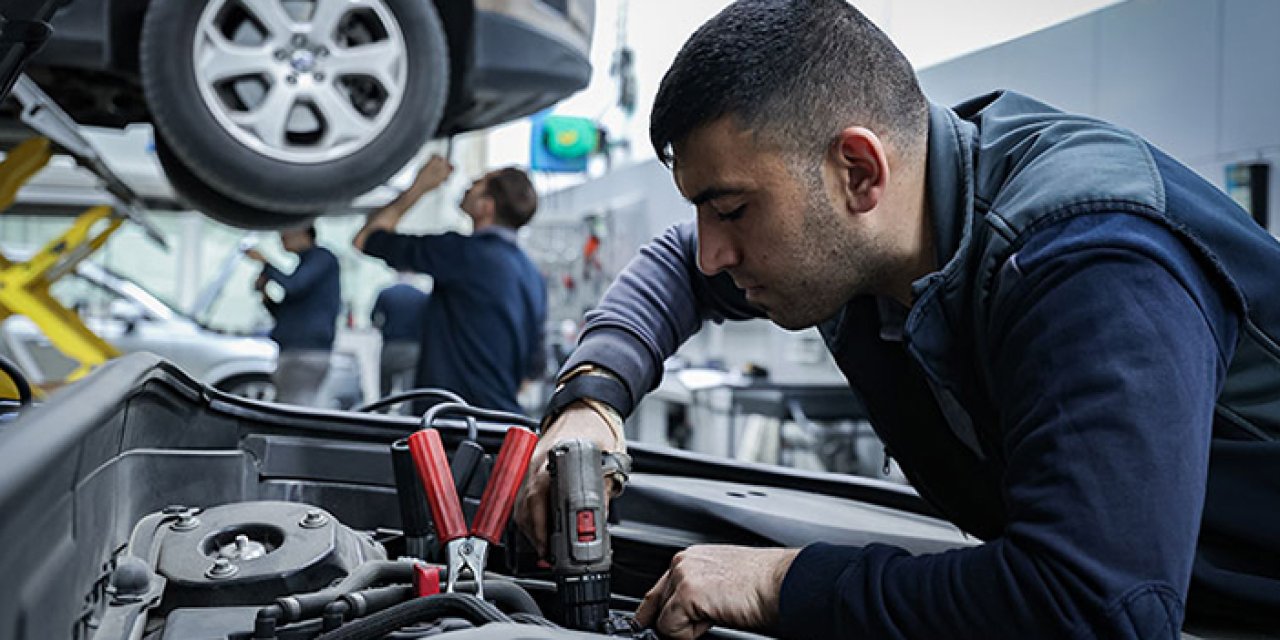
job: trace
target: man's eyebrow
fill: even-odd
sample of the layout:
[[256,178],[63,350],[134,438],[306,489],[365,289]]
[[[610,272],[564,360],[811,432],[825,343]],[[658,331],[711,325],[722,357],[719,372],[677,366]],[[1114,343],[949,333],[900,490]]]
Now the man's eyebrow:
[[687,200],[696,207],[712,200],[727,196],[739,195],[745,193],[746,189],[739,187],[708,187]]

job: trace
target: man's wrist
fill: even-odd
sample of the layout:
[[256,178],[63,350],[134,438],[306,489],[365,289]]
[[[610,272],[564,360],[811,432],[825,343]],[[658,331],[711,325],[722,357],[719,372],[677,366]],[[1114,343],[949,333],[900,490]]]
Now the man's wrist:
[[614,438],[615,450],[622,453],[627,452],[627,445],[625,435],[625,424],[620,414],[610,406],[592,398],[581,398],[582,404],[594,411],[605,422]]
[[627,385],[620,377],[607,368],[591,363],[582,363],[559,377],[548,408],[550,410],[564,407],[576,400],[584,398],[590,398],[611,408],[620,420],[624,420],[633,408],[633,401]]
[[608,426],[616,441],[625,451],[624,414],[630,408],[631,398],[624,383],[609,370],[589,362],[578,366],[561,376],[545,410],[542,425],[545,430],[564,412],[574,406],[581,404],[596,413]]

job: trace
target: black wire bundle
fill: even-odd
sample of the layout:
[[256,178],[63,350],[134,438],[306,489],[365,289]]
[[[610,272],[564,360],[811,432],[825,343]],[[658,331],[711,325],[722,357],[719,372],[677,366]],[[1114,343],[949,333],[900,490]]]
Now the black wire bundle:
[[447,616],[462,618],[479,626],[490,623],[513,623],[513,619],[500,611],[497,607],[470,594],[454,593],[444,593],[433,596],[413,599],[361,619],[350,622],[336,630],[322,635],[316,640],[378,640],[390,633],[417,623]]

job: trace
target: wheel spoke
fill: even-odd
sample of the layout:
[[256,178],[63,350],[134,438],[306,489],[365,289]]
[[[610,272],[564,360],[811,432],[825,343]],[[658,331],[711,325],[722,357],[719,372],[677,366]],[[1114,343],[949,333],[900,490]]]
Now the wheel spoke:
[[271,54],[266,47],[237,45],[229,41],[210,25],[203,30],[206,45],[197,64],[197,73],[203,76],[206,82],[214,83],[227,79],[248,76],[268,75],[272,68]]
[[253,131],[265,144],[277,148],[283,148],[286,144],[287,127],[291,113],[297,101],[296,91],[277,84],[271,88],[260,104],[251,111],[234,115],[233,119],[238,124]]
[[404,63],[405,53],[402,47],[390,41],[384,40],[378,42],[347,48],[341,48],[333,50],[326,66],[335,78],[348,75],[362,75],[374,78],[389,95],[399,95],[402,90],[400,70]]
[[239,5],[253,15],[256,20],[269,31],[273,39],[280,40],[289,37],[297,26],[281,4],[280,0],[242,0]]
[[315,88],[313,95],[315,105],[321,114],[326,126],[324,137],[327,147],[348,139],[359,139],[373,128],[373,123],[357,111],[351,103],[349,97],[341,93],[335,85],[329,84]]
[[367,0],[317,0],[310,21],[310,33],[313,39],[319,39],[332,45],[339,25],[342,18],[354,9],[367,7],[371,6]]

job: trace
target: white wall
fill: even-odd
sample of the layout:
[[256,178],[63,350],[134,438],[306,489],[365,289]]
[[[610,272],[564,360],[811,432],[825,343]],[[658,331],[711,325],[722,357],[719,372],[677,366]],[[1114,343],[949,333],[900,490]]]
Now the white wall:
[[1275,199],[1280,187],[1280,118],[1275,117],[1280,100],[1280,75],[1275,74],[1275,63],[1280,60],[1280,40],[1274,32],[1280,23],[1280,3],[1273,0],[1132,0],[1025,37],[931,67],[920,74],[925,90],[933,100],[949,105],[996,88],[1019,90],[1063,109],[1099,117],[1136,131],[1220,187],[1224,186],[1226,164],[1247,160],[1268,160],[1272,163],[1269,218],[1273,234],[1280,229]]

